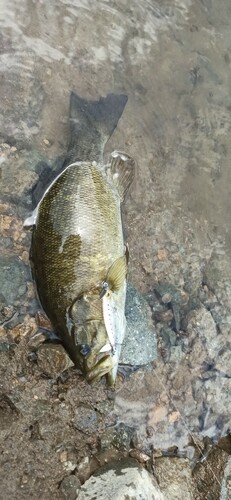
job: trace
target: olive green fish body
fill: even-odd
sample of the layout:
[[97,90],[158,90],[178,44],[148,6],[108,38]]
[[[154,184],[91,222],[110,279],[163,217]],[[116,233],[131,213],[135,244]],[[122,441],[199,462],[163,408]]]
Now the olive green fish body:
[[[114,383],[126,324],[124,312],[125,307],[126,289],[127,257],[124,244],[121,216],[121,204],[134,175],[134,161],[124,153],[113,152],[110,165],[103,165],[102,158],[103,146],[115,127],[126,101],[125,96],[110,95],[96,102],[92,101],[88,102],[72,94],[70,115],[72,135],[67,160],[68,164],[47,189],[33,215],[24,224],[33,226],[31,249],[31,262],[40,302],[72,360],[83,372],[89,381],[95,380],[108,372],[110,383]],[[115,111],[111,112],[116,101],[118,105]],[[75,161],[79,154],[84,161]],[[70,159],[75,159],[74,163],[69,164]],[[93,139],[90,143],[91,132]]]
[[52,185],[44,197],[39,206],[36,225],[33,232],[31,251],[31,258],[34,263],[34,274],[41,303],[45,311],[55,327],[61,335],[66,336],[66,315],[74,300],[86,293],[100,287],[106,276],[108,270],[112,263],[124,253],[124,249],[119,196],[109,183],[101,167],[85,163],[69,166]]

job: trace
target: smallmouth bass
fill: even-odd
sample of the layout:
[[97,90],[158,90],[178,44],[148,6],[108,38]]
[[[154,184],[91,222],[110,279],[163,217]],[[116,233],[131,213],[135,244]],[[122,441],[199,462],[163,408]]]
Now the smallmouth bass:
[[124,243],[121,215],[121,204],[134,177],[135,163],[131,157],[118,151],[113,152],[109,164],[103,165],[103,152],[105,144],[115,128],[127,101],[127,96],[110,94],[98,101],[87,101],[72,93],[70,103],[70,116],[71,140],[62,170],[45,192],[34,212],[25,222],[25,226],[33,226],[30,257],[32,270],[41,304],[52,323],[55,331],[75,365],[81,370],[90,383],[106,374],[110,385],[115,383],[121,347],[126,329],[125,309],[128,250]]

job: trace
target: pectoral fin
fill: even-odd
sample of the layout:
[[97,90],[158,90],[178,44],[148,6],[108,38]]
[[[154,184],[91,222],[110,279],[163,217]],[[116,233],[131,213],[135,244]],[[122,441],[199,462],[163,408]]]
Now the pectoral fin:
[[34,227],[32,226],[36,225],[36,221],[38,213],[38,207],[36,207],[32,213],[30,217],[29,215],[28,219],[27,217],[23,224],[23,227],[27,228]]
[[134,178],[135,174],[135,163],[134,159],[129,156],[125,153],[117,151],[113,151],[111,155],[112,158],[111,163],[111,167],[110,165],[113,181],[120,195],[121,201],[123,201],[128,190]]
[[114,292],[116,292],[120,289],[124,282],[126,278],[127,270],[127,258],[126,254],[116,259],[116,260],[111,266],[108,271],[105,282],[108,283],[109,289]]

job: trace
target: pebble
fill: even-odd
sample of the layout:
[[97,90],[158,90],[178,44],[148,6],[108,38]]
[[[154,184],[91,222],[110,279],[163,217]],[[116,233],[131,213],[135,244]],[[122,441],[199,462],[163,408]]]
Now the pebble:
[[67,460],[67,452],[68,451],[64,450],[60,452],[59,457],[60,462],[63,463]]
[[74,475],[71,475],[64,478],[61,483],[59,489],[62,495],[64,500],[76,500],[77,497],[81,487],[81,484],[78,478]]
[[107,450],[111,447],[113,446],[113,441],[115,437],[115,429],[113,428],[109,428],[104,431],[100,438],[100,446],[101,450]]
[[130,451],[129,456],[135,459],[139,462],[143,464],[147,463],[150,459],[150,457],[146,454],[143,452],[139,450],[134,449]]
[[115,436],[113,440],[113,445],[120,450],[124,450],[129,451],[131,443],[132,436],[134,432],[134,430],[130,427],[126,426],[126,425],[121,423],[118,427],[117,427]]
[[45,343],[38,347],[37,353],[37,363],[40,371],[49,377],[55,379],[59,377],[63,372],[74,365],[64,348],[61,344]]
[[43,142],[46,146],[50,146],[50,144],[49,140],[45,138],[44,140],[43,138]]
[[82,460],[78,465],[78,472],[77,472],[80,482],[83,483],[89,478],[91,473],[90,464],[90,460],[88,456],[87,456],[82,459]]

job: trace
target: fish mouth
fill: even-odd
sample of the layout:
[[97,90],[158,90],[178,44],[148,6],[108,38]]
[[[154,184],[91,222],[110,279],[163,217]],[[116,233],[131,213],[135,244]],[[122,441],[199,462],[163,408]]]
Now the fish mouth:
[[95,365],[90,370],[89,367],[85,366],[85,374],[86,380],[90,383],[94,383],[108,373],[113,369],[114,363],[112,358],[111,355],[106,355]]

